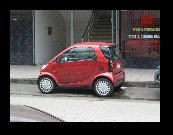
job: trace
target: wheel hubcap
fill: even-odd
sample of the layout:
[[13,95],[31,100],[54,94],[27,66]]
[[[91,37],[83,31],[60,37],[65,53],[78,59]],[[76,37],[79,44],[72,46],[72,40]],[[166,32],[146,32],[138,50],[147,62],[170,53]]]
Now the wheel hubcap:
[[106,81],[99,81],[96,85],[96,90],[98,94],[103,95],[107,95],[109,93],[110,89],[110,84]]
[[43,78],[40,82],[40,87],[42,91],[47,92],[51,91],[52,87],[53,89],[53,84],[51,80],[48,78]]

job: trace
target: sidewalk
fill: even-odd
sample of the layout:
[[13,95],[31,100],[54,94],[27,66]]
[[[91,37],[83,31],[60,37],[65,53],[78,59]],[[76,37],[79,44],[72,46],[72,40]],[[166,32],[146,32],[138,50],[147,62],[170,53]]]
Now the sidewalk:
[[[124,68],[126,76],[126,79],[124,85],[128,87],[144,87],[157,88],[161,86],[159,85],[154,83],[154,75],[155,69],[140,69],[128,68]],[[34,66],[30,65],[10,65],[10,82],[20,83],[35,84],[41,68],[44,65],[38,65]]]

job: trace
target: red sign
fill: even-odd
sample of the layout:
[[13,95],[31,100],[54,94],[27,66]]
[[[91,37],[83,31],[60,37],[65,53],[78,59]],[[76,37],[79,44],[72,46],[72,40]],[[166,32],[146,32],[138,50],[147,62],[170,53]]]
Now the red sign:
[[158,44],[161,42],[159,40],[155,39],[146,39],[148,40],[142,39],[132,39],[130,40],[131,39],[127,40],[126,45],[130,45],[139,44],[144,44],[145,41],[147,45],[147,43],[152,44]]
[[143,26],[148,25],[152,25],[154,17],[152,16],[145,16],[141,17],[141,25]]
[[133,46],[133,48],[160,48],[160,45],[155,45],[153,46]]

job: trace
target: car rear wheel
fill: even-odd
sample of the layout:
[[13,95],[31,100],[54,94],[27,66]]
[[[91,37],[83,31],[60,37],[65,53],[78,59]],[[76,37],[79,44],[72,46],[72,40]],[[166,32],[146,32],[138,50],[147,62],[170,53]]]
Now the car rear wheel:
[[47,94],[52,93],[55,91],[56,87],[56,85],[54,81],[51,77],[45,76],[41,77],[38,81],[38,84],[39,90],[43,93]]
[[101,78],[97,80],[94,85],[94,90],[97,95],[102,97],[111,96],[113,92],[114,87],[113,86],[111,82],[112,81],[107,80],[109,79],[103,78]]

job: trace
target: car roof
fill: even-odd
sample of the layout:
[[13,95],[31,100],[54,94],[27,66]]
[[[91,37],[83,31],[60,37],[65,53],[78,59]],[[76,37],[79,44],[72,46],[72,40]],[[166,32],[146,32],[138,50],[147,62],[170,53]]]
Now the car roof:
[[77,43],[73,45],[94,45],[105,46],[109,46],[113,44],[115,45],[117,44],[106,42],[80,42],[82,43]]

